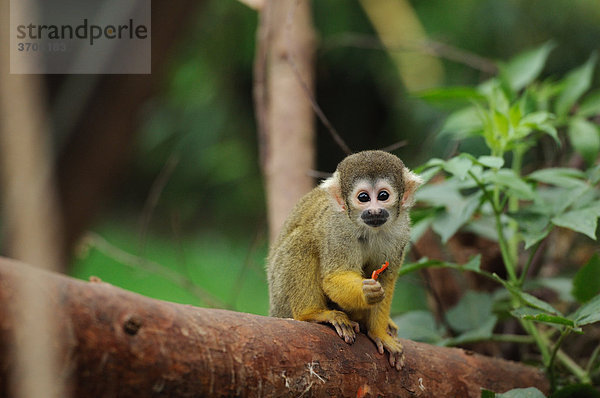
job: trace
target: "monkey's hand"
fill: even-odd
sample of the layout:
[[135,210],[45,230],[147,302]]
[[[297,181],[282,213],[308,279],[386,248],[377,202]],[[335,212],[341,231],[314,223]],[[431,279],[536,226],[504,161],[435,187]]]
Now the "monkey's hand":
[[379,335],[369,332],[368,334],[370,338],[374,341],[380,354],[384,354],[384,349],[389,352],[389,362],[391,366],[396,368],[399,372],[404,365],[404,359],[403,348],[401,344],[397,338],[393,337],[386,333]]
[[381,302],[385,296],[385,293],[383,288],[379,282],[373,279],[364,279],[362,282],[362,289],[366,303],[369,305],[375,304]]

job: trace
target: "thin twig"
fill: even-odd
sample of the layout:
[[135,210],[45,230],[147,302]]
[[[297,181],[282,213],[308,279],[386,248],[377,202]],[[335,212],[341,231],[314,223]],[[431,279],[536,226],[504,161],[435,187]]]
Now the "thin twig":
[[198,298],[209,307],[231,309],[228,305],[192,282],[189,278],[160,264],[138,256],[133,255],[115,246],[99,235],[89,231],[82,240],[84,247],[92,247],[96,249],[127,267],[138,270],[140,269],[152,274],[157,275],[181,287]]
[[493,61],[462,49],[440,42],[431,40],[427,40],[421,43],[415,43],[415,48],[419,49],[426,53],[455,62],[463,64],[477,70],[490,74],[494,74],[498,73],[498,67]]
[[162,193],[166,185],[179,162],[179,155],[174,151],[169,157],[152,185],[149,193],[143,208],[140,220],[139,245],[139,251],[142,255],[144,253],[148,228],[153,214]]
[[388,152],[392,152],[407,145],[408,143],[408,141],[406,140],[402,140],[380,149],[382,151]]
[[547,366],[547,370],[551,385],[552,389],[554,390],[556,386],[556,379],[554,369],[554,361],[561,346],[565,338],[569,335],[571,330],[566,327],[561,333],[561,334],[554,346]]
[[332,176],[332,173],[324,172],[316,170],[310,170],[306,173],[311,177],[317,179],[326,179]]
[[585,370],[588,375],[592,374],[593,366],[600,353],[600,343],[594,350],[588,361],[588,363]]
[[416,41],[407,41],[405,45],[387,48],[382,44],[378,38],[368,35],[349,33],[344,33],[327,40],[324,46],[321,46],[326,50],[339,46],[344,46],[368,49],[392,51],[406,51],[420,52],[465,65],[472,68],[492,75],[498,73],[498,68],[494,62],[486,58],[459,48],[440,42],[432,40]]
[[230,301],[230,305],[232,308],[236,308],[236,303],[244,283],[246,279],[247,270],[253,265],[253,256],[257,251],[259,247],[260,243],[264,241],[265,231],[265,226],[262,222],[258,227],[249,248],[248,249],[243,263],[242,268],[238,274],[234,282],[231,290],[232,294]]

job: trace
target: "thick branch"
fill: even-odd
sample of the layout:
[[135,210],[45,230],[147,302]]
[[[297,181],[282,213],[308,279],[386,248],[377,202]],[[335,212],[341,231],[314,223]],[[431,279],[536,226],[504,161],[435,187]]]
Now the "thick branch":
[[[485,357],[459,349],[443,348],[405,340],[406,366],[401,372],[394,371],[368,338],[361,334],[354,345],[346,345],[328,326],[221,310],[210,310],[155,300],[122,290],[105,283],[88,283],[46,272],[39,288],[55,307],[53,313],[62,328],[67,350],[63,355],[61,374],[65,375],[67,385],[73,387],[74,397],[207,396],[363,396],[436,397],[445,396],[478,397],[481,386],[499,392],[516,387],[535,386],[547,393],[548,384],[542,373],[531,367],[499,359]],[[0,396],[6,396],[7,375],[12,366],[8,351],[7,337],[14,326],[9,307],[15,294],[14,287],[18,279],[42,272],[20,263],[0,258]]]

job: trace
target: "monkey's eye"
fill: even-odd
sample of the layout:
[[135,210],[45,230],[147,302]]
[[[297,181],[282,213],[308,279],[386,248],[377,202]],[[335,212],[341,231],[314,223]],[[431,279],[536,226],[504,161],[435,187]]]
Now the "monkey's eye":
[[387,191],[383,190],[379,192],[377,197],[379,201],[385,201],[389,199],[390,195]]
[[370,201],[370,197],[369,197],[368,193],[364,192],[360,192],[357,197],[360,202],[363,203]]

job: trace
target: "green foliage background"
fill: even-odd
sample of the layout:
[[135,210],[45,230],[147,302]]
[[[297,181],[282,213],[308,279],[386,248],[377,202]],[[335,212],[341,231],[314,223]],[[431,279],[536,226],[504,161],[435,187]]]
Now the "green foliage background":
[[[264,197],[260,173],[252,101],[252,67],[255,44],[256,13],[235,0],[214,0],[206,2],[178,50],[161,93],[148,102],[139,117],[143,122],[129,176],[116,194],[113,201],[91,230],[103,237],[116,248],[182,273],[208,293],[236,310],[267,314],[268,298],[263,268],[266,251]],[[340,36],[357,33],[375,36],[372,28],[358,3],[345,0],[320,0],[314,2],[314,18],[319,40],[317,59],[317,100],[326,114],[354,150],[383,147],[405,138],[410,144],[396,152],[412,168],[434,157],[446,158],[455,147],[450,136],[436,138],[449,111],[457,108],[435,108],[405,91],[388,56],[384,51],[340,44]],[[503,60],[553,39],[555,47],[542,74],[542,79],[560,76],[586,61],[600,40],[600,7],[596,1],[530,0],[497,1],[493,0],[431,0],[411,2],[431,38],[494,60]],[[197,295],[150,272],[121,264],[110,251],[101,251],[95,246],[83,245],[73,264],[73,275],[84,278],[94,274],[106,281],[153,297],[197,305],[207,305]],[[424,288],[419,278],[406,276],[397,288],[394,311],[427,310]],[[491,76],[456,62],[445,60],[446,85],[476,85]],[[318,126],[319,171],[331,171],[343,156],[323,128]],[[154,181],[171,159],[175,166],[147,224],[144,209]],[[461,148],[466,152],[483,154],[485,146],[478,141],[466,141]],[[538,161],[533,156],[525,162]]]

